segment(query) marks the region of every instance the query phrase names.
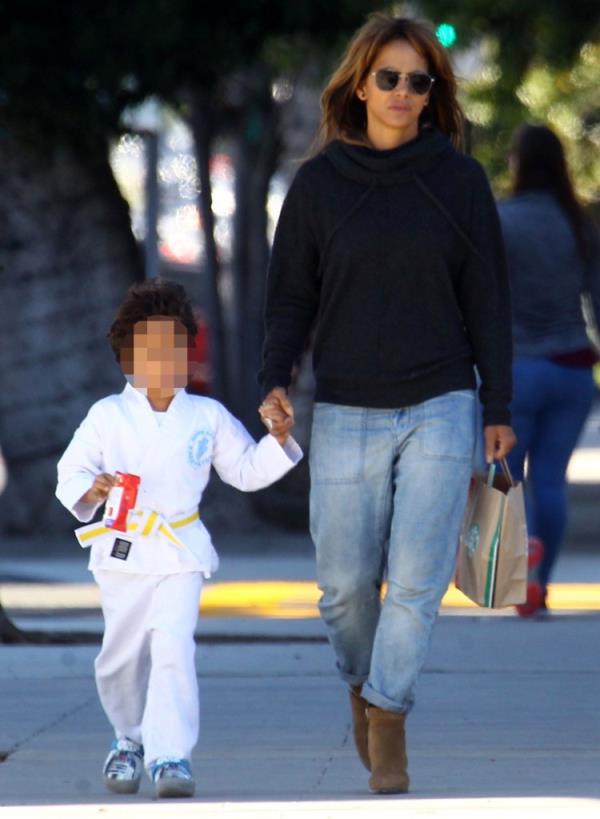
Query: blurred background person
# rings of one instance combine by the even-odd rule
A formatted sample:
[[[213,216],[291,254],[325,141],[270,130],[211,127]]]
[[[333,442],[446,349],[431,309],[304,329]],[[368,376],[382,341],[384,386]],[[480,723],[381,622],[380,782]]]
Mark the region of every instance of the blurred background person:
[[[595,391],[592,368],[599,359],[587,336],[580,300],[582,289],[590,291],[597,317],[600,313],[600,245],[596,230],[577,200],[560,140],[548,127],[526,124],[515,132],[509,159],[512,181],[512,197],[499,205],[511,285],[514,347],[514,396],[512,406],[513,427],[519,441],[507,459],[516,478],[522,480],[527,459],[527,507],[530,542],[530,567],[537,570],[529,582],[527,602],[516,609],[524,617],[546,608],[547,587],[566,531],[567,521],[566,469],[591,406]]]
[[[7,482],[7,471],[5,462],[2,451],[0,448],[0,494],[3,492]]]

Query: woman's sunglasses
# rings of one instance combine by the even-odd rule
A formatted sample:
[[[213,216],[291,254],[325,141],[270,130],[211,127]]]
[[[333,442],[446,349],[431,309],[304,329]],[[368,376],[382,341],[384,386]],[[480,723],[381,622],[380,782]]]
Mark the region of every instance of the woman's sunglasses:
[[[415,71],[404,75],[407,82],[407,88],[409,92],[421,96],[427,94],[431,88],[435,79],[425,72],[419,71]],[[375,82],[378,88],[383,91],[392,91],[398,86],[402,73],[393,69],[383,68],[369,73],[375,77]]]

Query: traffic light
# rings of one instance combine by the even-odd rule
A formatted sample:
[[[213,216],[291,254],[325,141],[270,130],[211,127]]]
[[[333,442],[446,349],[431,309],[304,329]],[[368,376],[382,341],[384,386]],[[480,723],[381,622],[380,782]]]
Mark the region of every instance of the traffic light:
[[[441,44],[446,48],[451,48],[455,43],[457,39],[457,33],[455,28],[451,23],[443,22],[436,28],[436,35]]]

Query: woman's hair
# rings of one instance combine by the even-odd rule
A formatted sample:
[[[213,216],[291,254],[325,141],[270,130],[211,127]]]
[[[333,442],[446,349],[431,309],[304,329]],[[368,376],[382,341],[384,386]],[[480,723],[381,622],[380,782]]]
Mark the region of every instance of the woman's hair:
[[[427,23],[405,18],[399,18],[377,11],[369,16],[366,23],[359,29],[350,43],[338,67],[330,78],[321,98],[322,117],[316,143],[317,151],[335,139],[361,144],[368,144],[366,133],[367,121],[365,103],[358,98],[356,91],[366,79],[381,48],[394,40],[405,40],[427,61],[428,72],[436,78],[431,90],[429,103],[421,115],[421,125],[433,125],[446,134],[457,148],[462,148],[464,117],[456,97],[456,79],[446,52]]]
[[[124,347],[132,348],[133,344],[134,325],[155,316],[171,317],[183,324],[191,340],[197,334],[197,324],[193,314],[191,303],[183,286],[161,278],[144,281],[129,288],[126,298],[120,307],[107,335],[118,362],[121,360],[121,352]]]
[[[565,213],[573,229],[582,260],[587,260],[588,252],[585,230],[586,219],[583,209],[578,201],[570,178],[563,147],[560,140],[554,132],[546,126],[526,124],[518,128],[513,137],[511,152],[516,161],[513,189],[514,194],[535,190],[542,190],[553,194]]]

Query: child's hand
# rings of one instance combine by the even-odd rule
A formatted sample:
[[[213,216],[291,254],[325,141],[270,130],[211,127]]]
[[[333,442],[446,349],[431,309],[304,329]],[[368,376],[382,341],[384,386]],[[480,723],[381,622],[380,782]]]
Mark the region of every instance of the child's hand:
[[[294,424],[293,416],[287,414],[277,406],[268,402],[263,404],[259,408],[259,413],[263,422],[269,431],[276,439],[280,445],[284,445],[289,436],[289,433]]]
[[[116,477],[106,473],[97,475],[92,486],[80,499],[80,502],[92,504],[100,503],[105,501],[111,489],[116,482]]]

